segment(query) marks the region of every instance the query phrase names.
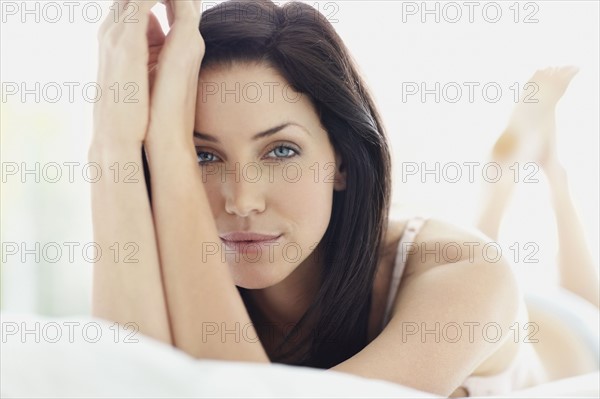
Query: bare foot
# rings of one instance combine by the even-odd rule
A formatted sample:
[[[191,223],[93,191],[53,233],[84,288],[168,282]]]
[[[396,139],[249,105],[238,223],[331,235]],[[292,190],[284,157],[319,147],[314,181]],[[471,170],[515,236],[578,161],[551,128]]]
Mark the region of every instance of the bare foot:
[[[529,161],[544,163],[549,162],[556,156],[555,120],[554,115],[556,105],[566,90],[570,82],[578,71],[578,67],[570,67],[548,68],[536,71],[525,86],[523,93],[512,114],[506,129],[494,145],[492,155],[495,160],[500,162]]]

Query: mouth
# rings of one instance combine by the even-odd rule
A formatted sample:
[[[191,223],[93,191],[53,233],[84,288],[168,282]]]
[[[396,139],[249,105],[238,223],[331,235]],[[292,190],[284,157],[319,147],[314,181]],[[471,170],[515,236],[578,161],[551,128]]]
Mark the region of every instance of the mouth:
[[[279,241],[282,235],[283,234],[267,234],[251,232],[231,232],[220,235],[221,241],[225,244],[227,248],[243,253],[258,252],[262,251],[264,249],[268,249],[269,246]]]
[[[280,234],[267,234],[251,232],[244,232],[241,231],[237,232],[231,232],[220,235],[220,238],[225,241],[241,242],[252,241],[250,242],[261,241],[267,241],[276,239],[282,235]]]

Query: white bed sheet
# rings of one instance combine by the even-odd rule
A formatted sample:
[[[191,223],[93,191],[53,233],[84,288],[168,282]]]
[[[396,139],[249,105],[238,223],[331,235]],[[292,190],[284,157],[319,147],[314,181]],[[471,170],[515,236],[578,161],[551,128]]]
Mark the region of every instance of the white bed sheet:
[[[384,381],[372,380],[338,372],[276,364],[258,364],[194,359],[181,351],[140,334],[135,335],[136,343],[124,343],[124,337],[132,331],[121,329],[117,343],[111,324],[99,319],[84,317],[52,318],[0,313],[2,324],[1,377],[1,397],[109,398],[210,397],[271,397],[275,398],[294,397],[412,397],[419,398],[436,396]],[[101,326],[99,342],[87,343],[81,332],[86,325],[93,327],[92,322]],[[56,325],[63,326],[66,321],[72,323],[73,342],[69,342],[68,325],[64,326],[61,339],[54,343],[46,340],[56,340]],[[34,334],[13,333],[16,325],[33,330],[36,322],[40,322],[38,343]],[[86,338],[93,340],[96,335],[95,328],[89,328]],[[48,327],[43,334],[43,328],[50,323],[57,323]]]
[[[120,329],[117,341],[111,324],[99,319],[84,317],[53,318],[30,315],[2,313],[0,317],[2,324],[2,343],[0,371],[0,396],[4,398],[44,397],[71,398],[101,398],[230,397],[337,397],[341,398],[386,397],[437,398],[437,396],[385,381],[368,379],[344,373],[276,364],[258,364],[194,359],[181,351],[139,334],[133,338],[139,342],[123,342],[131,330]],[[511,397],[571,396],[584,397],[599,397],[598,373],[555,384],[546,384],[527,391],[515,392]],[[87,339],[91,340],[100,332],[99,340],[95,343],[87,342],[82,335],[83,326],[88,326]],[[35,330],[35,322],[39,323],[39,340],[33,332],[24,335],[24,328]],[[69,338],[69,321],[73,327]],[[58,340],[58,330],[62,335]]]

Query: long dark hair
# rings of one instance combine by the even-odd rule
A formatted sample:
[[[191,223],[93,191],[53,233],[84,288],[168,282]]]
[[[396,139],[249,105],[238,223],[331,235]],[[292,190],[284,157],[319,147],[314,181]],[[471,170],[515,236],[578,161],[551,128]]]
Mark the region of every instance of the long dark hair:
[[[375,273],[382,251],[382,242],[387,228],[391,189],[391,162],[387,139],[374,103],[343,42],[327,19],[313,8],[303,3],[290,2],[281,7],[267,0],[263,1],[226,1],[203,12],[200,28],[206,47],[202,68],[231,64],[235,62],[263,62],[275,68],[296,91],[308,96],[312,102],[335,150],[341,156],[347,179],[345,191],[334,191],[330,223],[319,245],[322,249],[322,284],[312,304],[294,328],[289,331],[279,350],[309,324],[312,332],[304,340],[294,343],[288,352],[276,350],[270,361],[321,368],[330,368],[349,358],[366,346],[372,292]],[[244,288],[237,287],[253,321],[255,315]]]

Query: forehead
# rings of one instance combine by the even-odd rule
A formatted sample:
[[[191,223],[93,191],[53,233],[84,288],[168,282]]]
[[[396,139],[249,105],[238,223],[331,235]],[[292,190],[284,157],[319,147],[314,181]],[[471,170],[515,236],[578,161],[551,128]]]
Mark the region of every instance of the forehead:
[[[203,70],[200,72],[197,96],[195,130],[216,134],[222,134],[246,132],[250,134],[254,132],[261,131],[282,123],[293,121],[312,129],[318,128],[320,124],[312,103],[306,95],[296,92],[288,82],[273,68],[265,64],[251,63],[235,63],[230,66],[218,66]]]

